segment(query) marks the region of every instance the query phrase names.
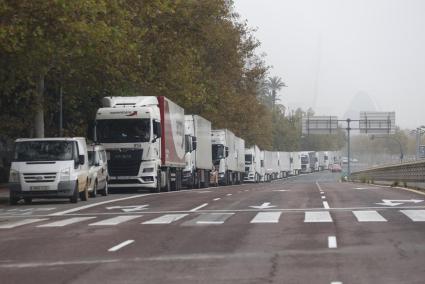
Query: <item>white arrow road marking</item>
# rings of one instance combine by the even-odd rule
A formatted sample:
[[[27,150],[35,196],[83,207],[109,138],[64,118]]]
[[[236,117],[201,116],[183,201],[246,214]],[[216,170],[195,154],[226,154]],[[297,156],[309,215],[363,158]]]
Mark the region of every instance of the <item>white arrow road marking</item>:
[[[123,216],[119,216],[111,218],[97,222],[89,224],[89,226],[113,226],[138,218],[139,218],[143,215],[121,215]]]
[[[250,206],[251,208],[258,209],[267,209],[277,207],[269,204],[271,204],[270,202],[266,202],[264,203],[260,206]]]
[[[259,212],[251,221],[250,223],[278,223],[279,221],[280,215],[281,217],[282,212]]]
[[[417,222],[424,222],[425,220],[425,210],[400,210],[400,212],[401,212],[411,219],[412,221]]]
[[[8,222],[0,225],[0,229],[9,229],[24,225],[47,220],[49,219],[24,219],[22,220],[21,220],[13,222]]]
[[[132,206],[120,206],[106,207],[106,209],[111,210],[116,209],[120,209],[124,212],[134,212],[139,211],[146,210],[149,205],[136,205]]]
[[[376,211],[370,210],[365,210],[363,211],[352,211],[352,212],[355,216],[357,218],[358,222],[387,222],[387,220],[381,215]]]
[[[107,250],[110,252],[114,252],[117,251],[122,248],[134,242],[134,240],[129,240],[125,241]]]
[[[406,203],[419,203],[425,201],[423,200],[412,199],[408,200],[394,200],[382,199],[383,202],[381,203],[376,203],[377,205],[390,206],[395,206],[400,205]]]

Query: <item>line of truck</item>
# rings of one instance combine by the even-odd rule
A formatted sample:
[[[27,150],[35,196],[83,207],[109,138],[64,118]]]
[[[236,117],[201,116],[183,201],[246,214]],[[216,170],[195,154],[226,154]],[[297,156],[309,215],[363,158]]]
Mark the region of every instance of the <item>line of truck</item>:
[[[179,190],[183,187],[194,188],[207,187],[211,185],[228,185],[246,182],[263,182],[314,171],[328,169],[330,164],[339,162],[340,156],[338,152],[288,152],[264,151],[255,145],[245,149],[245,141],[227,129],[212,129],[211,122],[198,115],[185,113],[184,109],[164,96],[136,96],[132,97],[104,97],[101,106],[97,111],[92,139],[96,145],[100,144],[106,149],[108,178],[105,188],[145,188],[153,192]],[[86,142],[84,138],[35,138],[24,141],[17,139],[17,151],[11,169],[11,180],[13,184],[15,201],[21,198],[33,196],[60,196],[70,198],[75,201],[77,195],[87,196],[87,186],[89,179],[85,173],[88,159]],[[35,179],[26,178],[29,173],[34,175]]]

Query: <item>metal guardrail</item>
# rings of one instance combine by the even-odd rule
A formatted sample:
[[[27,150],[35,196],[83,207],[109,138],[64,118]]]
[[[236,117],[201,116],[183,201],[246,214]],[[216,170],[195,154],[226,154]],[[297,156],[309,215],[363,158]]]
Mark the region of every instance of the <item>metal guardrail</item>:
[[[400,164],[377,167],[365,170],[354,172],[350,175],[351,180],[364,182],[377,181],[405,182],[419,182],[417,183],[425,182],[425,160],[418,161]]]

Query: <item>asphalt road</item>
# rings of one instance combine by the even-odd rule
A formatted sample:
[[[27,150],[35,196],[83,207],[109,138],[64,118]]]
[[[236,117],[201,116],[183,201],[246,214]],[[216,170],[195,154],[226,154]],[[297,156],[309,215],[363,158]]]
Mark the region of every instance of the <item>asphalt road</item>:
[[[301,176],[265,184],[253,184],[156,194],[126,193],[100,197],[76,204],[58,201],[36,201],[31,205],[0,205],[0,283],[9,283],[329,283],[425,283],[425,204],[423,195],[403,189],[337,182],[338,175],[325,172]]]

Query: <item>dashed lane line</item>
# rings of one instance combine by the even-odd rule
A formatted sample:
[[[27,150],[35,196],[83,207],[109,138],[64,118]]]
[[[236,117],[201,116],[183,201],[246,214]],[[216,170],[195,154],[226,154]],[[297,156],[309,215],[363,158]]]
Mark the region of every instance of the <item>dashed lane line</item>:
[[[133,243],[135,241],[133,240],[128,240],[126,241],[125,241],[109,249],[108,248],[108,252],[115,252],[126,246],[127,246]]]
[[[198,211],[198,210],[203,208],[207,206],[208,204],[209,203],[205,203],[201,205],[190,210],[190,212],[193,212]]]

